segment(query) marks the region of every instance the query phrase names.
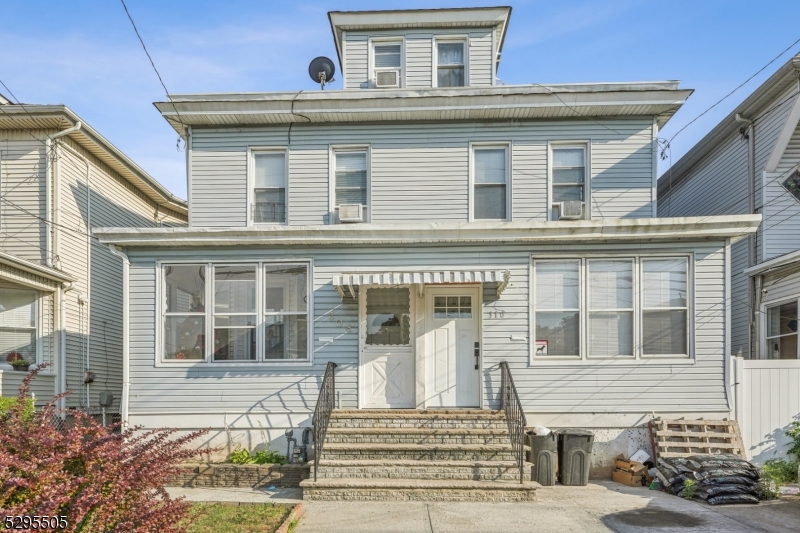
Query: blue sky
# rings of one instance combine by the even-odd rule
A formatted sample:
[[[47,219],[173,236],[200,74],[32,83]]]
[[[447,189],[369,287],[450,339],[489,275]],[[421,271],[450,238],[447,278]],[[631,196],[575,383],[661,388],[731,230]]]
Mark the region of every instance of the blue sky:
[[[667,138],[800,37],[800,1],[678,1],[612,0],[600,1],[512,1],[513,12],[498,76],[507,84],[677,79],[696,92],[660,134]],[[0,77],[23,103],[65,103],[173,192],[185,198],[185,158],[176,148],[177,137],[151,104],[164,99],[163,91],[118,1],[30,0],[4,4],[0,29]],[[315,89],[307,74],[308,61],[318,55],[336,56],[326,13],[330,10],[345,10],[498,5],[504,2],[458,0],[385,2],[346,0],[315,2],[241,1],[127,0],[128,6],[170,92],[262,91]],[[673,163],[791,55],[800,52],[798,44],[742,89],[678,136],[672,143]],[[662,173],[668,161],[660,163]]]

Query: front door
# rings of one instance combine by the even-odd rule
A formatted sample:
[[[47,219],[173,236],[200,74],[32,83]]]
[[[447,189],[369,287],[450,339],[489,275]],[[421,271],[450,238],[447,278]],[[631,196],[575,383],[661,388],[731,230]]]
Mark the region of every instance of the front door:
[[[374,288],[363,288],[360,299],[361,333],[361,405],[365,408],[411,408],[415,406],[414,378],[415,358],[412,313],[412,292],[408,287]]]
[[[429,286],[425,289],[426,297],[425,367],[426,371],[426,407],[479,407],[480,353],[480,326],[479,287],[444,287],[436,288]]]

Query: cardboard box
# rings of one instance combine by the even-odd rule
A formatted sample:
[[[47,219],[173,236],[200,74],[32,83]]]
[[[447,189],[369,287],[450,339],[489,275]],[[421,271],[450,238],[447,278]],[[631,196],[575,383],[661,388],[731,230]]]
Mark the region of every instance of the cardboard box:
[[[615,460],[617,469],[622,470],[629,472],[633,474],[638,474],[643,475],[647,472],[647,468],[644,464],[634,461],[625,459],[624,455],[620,454]]]
[[[615,469],[612,473],[612,481],[623,484],[628,486],[637,487],[643,486],[644,478],[641,474],[635,474],[631,472],[624,470],[619,469]]]

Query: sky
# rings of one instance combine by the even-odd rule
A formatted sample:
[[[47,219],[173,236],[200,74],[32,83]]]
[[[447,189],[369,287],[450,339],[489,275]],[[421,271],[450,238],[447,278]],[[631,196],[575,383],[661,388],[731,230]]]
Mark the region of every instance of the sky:
[[[306,70],[310,60],[319,55],[337,58],[326,12],[333,10],[356,10],[511,5],[513,9],[498,76],[505,84],[675,80],[696,91],[659,134],[667,139],[800,38],[800,1],[736,0],[651,1],[643,0],[475,2],[471,0],[333,1],[171,0],[126,0],[127,5],[170,93],[315,90]],[[0,29],[0,78],[22,103],[65,104],[176,195],[186,198],[185,155],[176,148],[177,136],[151,103],[165,100],[165,94],[118,0],[30,0],[4,4]],[[798,43],[739,91],[692,124],[671,142],[671,158],[673,163],[800,48]],[[670,159],[660,162],[660,174],[667,169]]]

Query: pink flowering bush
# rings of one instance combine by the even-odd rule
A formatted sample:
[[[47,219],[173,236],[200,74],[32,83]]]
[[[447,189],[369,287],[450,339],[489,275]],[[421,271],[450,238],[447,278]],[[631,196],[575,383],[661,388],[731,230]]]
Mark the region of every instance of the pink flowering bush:
[[[27,515],[65,516],[68,526],[62,531],[73,532],[167,533],[184,531],[186,526],[184,517],[189,505],[182,499],[171,499],[162,486],[176,471],[177,465],[199,453],[185,446],[208,431],[200,431],[180,437],[173,436],[177,430],[160,429],[143,432],[139,428],[121,429],[119,423],[105,428],[91,417],[81,412],[69,411],[67,428],[61,429],[51,422],[59,419],[63,413],[55,408],[56,397],[31,417],[28,397],[31,381],[45,365],[41,365],[28,375],[20,387],[18,399],[0,418],[0,517]]]

